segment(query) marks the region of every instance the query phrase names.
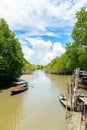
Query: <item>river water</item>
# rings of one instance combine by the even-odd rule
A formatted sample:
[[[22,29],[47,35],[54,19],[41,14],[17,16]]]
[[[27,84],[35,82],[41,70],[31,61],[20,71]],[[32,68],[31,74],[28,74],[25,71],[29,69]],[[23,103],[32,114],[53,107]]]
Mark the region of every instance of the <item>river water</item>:
[[[12,96],[10,94],[10,89],[7,89],[0,91],[0,130],[66,130],[66,122],[65,115],[66,117],[66,112],[65,108],[61,105],[58,99],[58,97],[61,92],[65,92],[66,86],[66,84],[69,78],[69,76],[62,76],[47,74],[42,71],[37,70],[33,75],[24,75],[20,78],[28,80],[29,86],[30,86],[28,90],[22,93]]]

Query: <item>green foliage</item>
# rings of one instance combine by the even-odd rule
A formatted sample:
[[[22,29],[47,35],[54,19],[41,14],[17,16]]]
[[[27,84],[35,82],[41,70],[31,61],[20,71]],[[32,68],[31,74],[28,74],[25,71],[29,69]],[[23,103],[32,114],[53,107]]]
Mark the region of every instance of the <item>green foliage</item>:
[[[76,16],[77,20],[74,26],[72,33],[72,37],[76,43],[77,42],[80,46],[81,45],[87,46],[87,12],[85,7],[84,6],[81,10],[76,13]]]
[[[56,64],[57,64],[58,57],[57,57],[50,62],[52,63],[49,63],[46,67],[45,65],[44,70],[46,70],[46,71],[55,73],[57,70]]]
[[[45,68],[45,70],[47,70],[51,72],[73,72],[76,67],[78,67],[83,70],[87,70],[87,12],[85,7],[84,6],[81,10],[76,13],[76,16],[77,20],[75,24],[71,35],[74,41],[75,42],[66,44],[66,52],[63,54],[58,58],[53,59],[50,64],[48,64]]]
[[[47,71],[53,73],[62,73],[60,72],[67,74],[67,73],[71,73],[72,71],[70,67],[70,63],[69,58],[67,54],[68,53],[65,53],[63,54],[59,57],[57,57],[51,61],[51,63],[46,66],[45,69]]]
[[[66,52],[69,58],[70,66],[70,67],[73,71],[77,66],[78,68],[79,63],[78,59],[79,55],[78,52],[79,48],[78,50],[78,44],[74,42],[72,43],[68,43],[66,46]]]
[[[79,59],[79,65],[81,69],[87,71],[87,47],[86,49],[83,45],[83,47],[80,47],[78,52],[79,56],[78,61]]]
[[[41,70],[45,67],[43,65],[38,65],[37,64],[36,69],[39,69]]]
[[[23,68],[22,73],[32,73],[33,70],[35,70],[35,66],[30,63],[25,59],[23,59]]]
[[[78,63],[78,65],[81,69],[86,70],[87,70],[87,12],[85,7],[84,6],[81,10],[76,13],[77,22],[75,24],[72,32],[72,36],[74,40],[78,46],[76,48],[77,48],[76,51],[77,51],[76,54],[78,54],[74,57],[76,57],[76,62],[77,64],[74,65],[77,65]],[[74,62],[75,62],[75,60],[71,61]],[[75,48],[73,49],[74,51],[75,49]]]
[[[21,47],[19,42],[17,38],[15,38],[15,34],[10,30],[8,25],[4,19],[0,19],[0,80],[8,80],[16,78],[20,76],[22,72],[23,62],[23,55]]]

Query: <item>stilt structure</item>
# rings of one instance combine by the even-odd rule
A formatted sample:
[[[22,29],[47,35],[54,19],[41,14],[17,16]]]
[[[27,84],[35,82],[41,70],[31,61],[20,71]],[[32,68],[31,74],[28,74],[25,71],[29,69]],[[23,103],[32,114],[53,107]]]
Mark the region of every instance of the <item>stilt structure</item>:
[[[68,116],[67,121],[67,130],[87,130],[87,85],[85,89],[80,88],[79,85],[79,78],[82,78],[79,76],[87,76],[87,73],[82,74],[83,72],[85,71],[80,71],[78,67],[75,71],[74,76],[73,74],[73,79],[69,85],[69,94],[66,95],[69,95],[71,100],[70,99],[72,108],[71,115],[72,116]],[[81,72],[82,72],[81,74],[80,73]]]
[[[78,89],[78,85],[79,73],[79,68],[76,68],[75,73],[75,80],[74,78],[75,82],[74,81],[75,85],[73,89],[74,91],[74,110],[78,109],[77,108],[77,98],[78,94],[77,96]]]
[[[78,90],[78,86],[79,72],[79,68],[76,68],[73,79],[74,80],[70,82],[68,86],[70,99],[71,106],[72,112],[71,110],[71,115],[68,119],[67,117],[67,130],[82,130],[80,129],[81,127],[80,128],[81,124],[81,113],[78,113],[76,112],[77,108],[77,100],[78,92],[77,94]]]

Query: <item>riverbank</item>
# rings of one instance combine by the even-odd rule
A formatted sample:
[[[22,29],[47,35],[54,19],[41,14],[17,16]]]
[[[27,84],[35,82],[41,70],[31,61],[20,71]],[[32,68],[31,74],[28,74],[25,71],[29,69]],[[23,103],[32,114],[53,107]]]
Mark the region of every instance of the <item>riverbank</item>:
[[[16,83],[20,82],[19,83],[25,82],[29,82],[29,79],[31,79],[35,77],[35,74],[31,73],[33,74],[24,74],[20,76],[17,80],[16,82],[16,80],[14,81],[0,81],[0,90],[7,89],[15,85],[18,85]],[[18,80],[19,80],[20,81],[18,81]]]
[[[45,72],[50,74],[61,75],[72,75],[72,72],[60,72],[54,71],[56,72],[52,71],[48,71],[46,70]]]
[[[20,76],[20,80],[21,79],[28,81],[30,81],[28,80],[35,77],[35,75],[31,74],[24,74]]]

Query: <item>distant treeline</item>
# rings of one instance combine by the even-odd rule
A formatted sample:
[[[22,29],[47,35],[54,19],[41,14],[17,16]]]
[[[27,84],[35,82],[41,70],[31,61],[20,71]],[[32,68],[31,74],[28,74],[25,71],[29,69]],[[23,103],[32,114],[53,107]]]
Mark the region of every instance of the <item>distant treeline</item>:
[[[23,65],[22,74],[28,74],[32,73],[35,69],[36,68],[35,65],[32,64],[25,59],[23,59]]]
[[[87,72],[87,12],[85,7],[82,7],[84,8],[80,8],[82,9],[76,13],[76,24],[75,22],[74,27],[72,31],[71,35],[73,39],[73,42],[71,43],[67,43],[66,46],[66,52],[59,57],[57,57],[51,61],[52,62],[48,64],[48,65],[44,67],[44,70],[51,73],[66,74],[72,73],[76,67],[78,67],[82,70],[86,70]]]

